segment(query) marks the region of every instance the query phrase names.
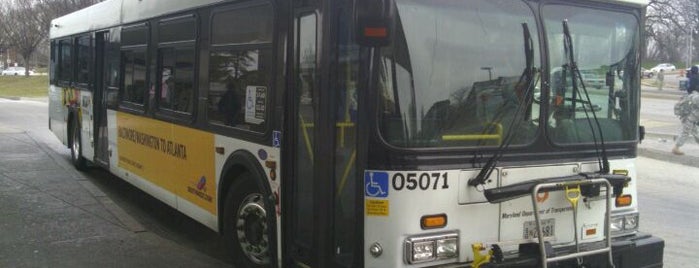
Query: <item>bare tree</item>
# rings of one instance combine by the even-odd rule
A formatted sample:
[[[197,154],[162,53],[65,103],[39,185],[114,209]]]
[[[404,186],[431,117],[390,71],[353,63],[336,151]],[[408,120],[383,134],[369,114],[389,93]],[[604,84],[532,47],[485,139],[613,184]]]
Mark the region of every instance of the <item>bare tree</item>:
[[[7,53],[7,45],[6,45],[4,33],[1,30],[0,33],[0,55]],[[0,58],[0,70],[4,65],[4,58]],[[1,11],[1,5],[0,7],[0,15],[1,17],[3,13]]]
[[[39,44],[46,38],[46,34],[41,28],[35,16],[34,3],[30,1],[23,1],[16,0],[7,2],[10,5],[3,5],[0,17],[0,30],[4,35],[9,46],[15,49],[22,57],[26,68],[25,75],[29,74],[30,64],[29,60]]]
[[[651,0],[647,9],[645,30],[647,49],[646,57],[652,59],[658,60],[681,61],[686,59],[688,47],[696,48],[698,42],[688,44],[687,41],[690,35],[696,40],[699,23],[699,1],[695,0]]]
[[[4,40],[7,46],[16,50],[22,57],[24,61],[24,65],[27,69],[25,75],[28,75],[30,64],[29,60],[40,45],[46,45],[48,39],[51,20],[64,15],[99,2],[101,0],[8,0],[0,3],[0,40]]]

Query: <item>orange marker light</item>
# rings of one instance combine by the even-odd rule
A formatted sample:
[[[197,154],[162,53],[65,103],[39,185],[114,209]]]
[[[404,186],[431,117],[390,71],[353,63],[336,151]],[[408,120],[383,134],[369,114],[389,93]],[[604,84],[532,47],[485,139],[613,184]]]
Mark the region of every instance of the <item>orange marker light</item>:
[[[422,217],[421,220],[421,228],[424,229],[429,229],[442,228],[446,226],[447,222],[447,218],[446,214],[440,214],[436,215],[427,215]]]
[[[383,27],[365,27],[364,30],[364,36],[367,37],[382,38],[387,37],[387,28]]]
[[[632,196],[630,195],[621,195],[623,196],[618,196],[616,199],[616,207],[623,207],[631,205],[632,201]]]
[[[592,236],[596,234],[596,228],[592,228],[594,229],[588,229],[584,232],[586,232],[586,236]]]

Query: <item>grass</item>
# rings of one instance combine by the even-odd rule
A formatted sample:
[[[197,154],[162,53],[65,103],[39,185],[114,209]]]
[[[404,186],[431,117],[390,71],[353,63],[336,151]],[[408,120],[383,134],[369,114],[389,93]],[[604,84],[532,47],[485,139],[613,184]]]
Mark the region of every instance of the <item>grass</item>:
[[[37,76],[31,76],[27,77],[23,76],[0,76],[0,97],[45,97],[48,93],[48,76],[44,75]]]

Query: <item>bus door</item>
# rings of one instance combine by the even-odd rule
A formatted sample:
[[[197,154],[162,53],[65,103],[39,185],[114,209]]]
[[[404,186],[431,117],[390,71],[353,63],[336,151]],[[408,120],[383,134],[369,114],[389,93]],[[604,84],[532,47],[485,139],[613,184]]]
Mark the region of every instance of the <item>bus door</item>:
[[[81,134],[80,138],[82,154],[86,159],[90,160],[94,159],[94,139],[93,135],[94,131],[94,91],[91,85],[90,76],[94,69],[91,65],[94,54],[92,50],[93,48],[92,36],[85,34],[75,38],[75,52],[77,60],[75,71],[78,73],[74,75],[74,88],[80,92],[78,101],[79,111]]]
[[[351,22],[351,1],[340,1],[345,4],[323,11],[336,14],[321,17],[316,9],[295,9],[293,28],[293,77],[292,88],[288,94],[291,100],[286,130],[291,133],[287,138],[290,153],[286,154],[291,171],[287,172],[285,188],[286,198],[283,204],[287,205],[284,230],[285,242],[284,266],[337,267],[354,267],[359,265],[357,248],[361,241],[357,226],[362,224],[361,216],[357,218],[357,212],[356,135],[355,121],[356,115],[356,73],[357,47],[351,45],[349,26]],[[323,78],[320,74],[333,69],[332,74]],[[338,42],[333,45],[320,46],[325,42]]]
[[[93,104],[94,130],[94,139],[95,149],[94,162],[102,167],[109,168],[109,163],[107,126],[107,103],[110,79],[112,72],[110,66],[114,63],[110,63],[109,49],[110,31],[96,32],[95,39],[95,67]]]
[[[293,49],[293,87],[288,94],[291,110],[288,121],[288,139],[290,165],[285,186],[287,199],[283,204],[287,205],[286,215],[289,215],[284,227],[285,244],[283,266],[313,266],[318,262],[312,258],[317,255],[315,239],[317,220],[317,212],[314,208],[315,190],[315,182],[318,175],[319,166],[315,165],[317,143],[316,143],[318,120],[317,64],[318,60],[317,33],[317,15],[313,9],[308,8],[295,11],[293,29],[294,44]]]

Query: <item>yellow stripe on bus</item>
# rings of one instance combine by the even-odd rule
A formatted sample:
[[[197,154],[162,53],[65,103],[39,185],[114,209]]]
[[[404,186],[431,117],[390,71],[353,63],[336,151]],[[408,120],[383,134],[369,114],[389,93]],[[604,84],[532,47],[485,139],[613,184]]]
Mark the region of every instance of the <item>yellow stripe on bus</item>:
[[[215,175],[214,138],[213,134],[165,122],[126,113],[117,112],[117,132],[118,166],[131,172],[183,198],[215,215],[216,215],[216,194],[217,188]]]

